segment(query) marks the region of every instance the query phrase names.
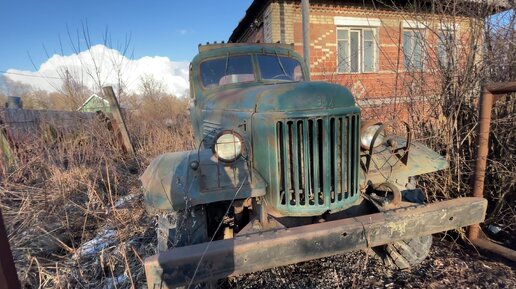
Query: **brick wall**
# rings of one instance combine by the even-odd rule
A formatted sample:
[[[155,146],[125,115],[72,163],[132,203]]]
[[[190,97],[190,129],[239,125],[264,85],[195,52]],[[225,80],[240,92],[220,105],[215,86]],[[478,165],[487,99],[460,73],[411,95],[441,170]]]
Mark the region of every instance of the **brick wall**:
[[[426,55],[424,72],[410,73],[404,72],[404,58],[402,49],[403,39],[403,24],[406,20],[411,21],[415,19],[407,13],[369,8],[361,6],[332,5],[311,3],[310,14],[310,70],[312,80],[322,80],[341,84],[349,88],[365,111],[372,107],[382,106],[391,108],[395,107],[400,108],[407,102],[406,95],[429,95],[438,85],[433,73],[429,73],[435,68],[436,55]],[[337,30],[338,26],[335,22],[335,16],[368,19],[378,19],[381,23],[375,28],[376,54],[376,71],[367,73],[337,73]],[[264,34],[263,41],[270,42],[294,43],[295,50],[302,55],[303,51],[302,20],[300,4],[292,1],[272,2],[259,17],[263,20]],[[467,42],[469,19],[460,19],[457,39]],[[417,16],[419,21],[437,31],[438,21],[429,16]],[[437,46],[436,36],[426,31],[425,38],[429,46]]]

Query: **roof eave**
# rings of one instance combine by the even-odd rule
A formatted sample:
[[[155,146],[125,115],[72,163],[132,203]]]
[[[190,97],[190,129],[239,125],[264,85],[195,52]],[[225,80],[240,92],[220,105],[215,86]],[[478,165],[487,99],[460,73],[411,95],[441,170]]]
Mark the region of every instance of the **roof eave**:
[[[228,40],[228,42],[237,42],[238,38],[242,36],[244,31],[250,26],[252,21],[259,15],[268,4],[275,0],[254,0],[246,11],[245,15],[239,22],[237,26],[233,31]],[[507,0],[462,0],[466,2],[482,4],[485,3],[488,7],[491,6],[490,13],[493,14],[507,10],[511,8],[511,6]],[[302,0],[294,0],[299,2]],[[427,0],[428,2],[433,0]]]

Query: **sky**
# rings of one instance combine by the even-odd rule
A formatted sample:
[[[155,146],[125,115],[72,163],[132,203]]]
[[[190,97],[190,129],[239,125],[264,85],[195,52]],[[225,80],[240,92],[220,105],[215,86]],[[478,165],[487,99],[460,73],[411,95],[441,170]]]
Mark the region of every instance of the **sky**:
[[[163,83],[167,92],[179,96],[186,95],[188,88],[188,64],[197,52],[197,47],[199,43],[227,40],[253,0],[191,0],[187,1],[169,0],[91,0],[87,1],[69,0],[0,0],[0,76],[30,85],[35,89],[54,91],[60,87],[64,69],[76,79],[91,87],[94,80],[89,76],[95,69],[100,68],[99,78],[106,84],[117,84],[116,66],[112,62],[123,63],[123,79],[128,92],[138,92],[141,78],[149,76]],[[84,34],[89,35],[90,43],[86,43]],[[508,18],[506,14],[498,17],[502,19]]]
[[[74,66],[87,64],[86,58],[78,56],[87,48],[83,37],[83,27],[87,27],[91,42],[93,53],[99,57],[108,55],[112,58],[125,56],[133,76],[143,73],[150,73],[157,77],[170,80],[177,76],[184,78],[188,63],[197,52],[197,47],[199,43],[227,40],[253,0],[194,1],[162,0],[103,0],[78,1],[72,0],[0,0],[0,73],[14,80],[28,82],[37,87],[50,90],[55,84],[51,83],[56,75],[55,69],[60,65]],[[126,39],[130,39],[129,51],[122,53]],[[110,40],[105,48],[105,34]],[[29,74],[35,77],[25,77],[20,74]],[[177,92],[185,87],[181,87],[170,92]],[[42,80],[41,75],[47,76]],[[159,70],[160,74],[152,70]]]

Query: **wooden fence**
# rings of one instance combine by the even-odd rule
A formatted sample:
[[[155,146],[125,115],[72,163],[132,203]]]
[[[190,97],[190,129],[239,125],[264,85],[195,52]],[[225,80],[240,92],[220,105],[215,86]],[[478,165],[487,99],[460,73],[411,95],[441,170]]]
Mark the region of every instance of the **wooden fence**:
[[[12,143],[20,143],[31,139],[39,135],[42,129],[52,130],[61,133],[71,133],[79,127],[86,125],[95,125],[95,113],[86,112],[68,111],[36,110],[14,109],[4,109],[0,111],[0,124]]]
[[[13,149],[37,138],[44,137],[54,139],[59,139],[59,137],[68,134],[72,134],[83,129],[97,129],[102,127],[110,131],[124,153],[129,154],[136,160],[135,152],[125,122],[123,112],[120,107],[112,87],[104,87],[103,91],[110,104],[111,114],[107,115],[101,112],[58,111],[46,110],[4,109],[0,109],[0,162],[1,168],[0,173],[9,170],[17,165],[16,153]]]

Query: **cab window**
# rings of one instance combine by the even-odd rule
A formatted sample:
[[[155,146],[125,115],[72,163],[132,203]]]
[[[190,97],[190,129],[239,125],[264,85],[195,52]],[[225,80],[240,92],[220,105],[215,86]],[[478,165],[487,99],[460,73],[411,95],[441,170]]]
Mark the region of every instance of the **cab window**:
[[[200,64],[200,74],[202,83],[205,88],[210,88],[235,83],[255,81],[255,77],[253,67],[251,55],[229,56],[205,61]]]
[[[262,79],[265,80],[278,81],[295,82],[304,80],[301,64],[295,59],[289,57],[274,55],[258,55],[258,63],[260,70]]]

